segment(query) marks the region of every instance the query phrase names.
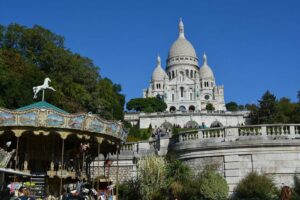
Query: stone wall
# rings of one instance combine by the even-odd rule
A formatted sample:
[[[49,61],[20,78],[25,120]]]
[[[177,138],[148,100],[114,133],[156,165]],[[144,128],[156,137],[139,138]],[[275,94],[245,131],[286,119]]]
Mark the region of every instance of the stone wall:
[[[156,113],[149,114],[141,113],[139,117],[139,124],[140,128],[148,128],[150,124],[154,128],[159,127],[165,122],[169,122],[169,123],[178,125],[183,128],[189,121],[193,121],[197,122],[199,126],[203,124],[204,122],[205,126],[210,127],[212,123],[216,122],[220,122],[223,126],[227,127],[228,126],[236,126],[241,124],[245,124],[246,120],[246,119],[243,114],[239,113],[240,114],[234,113],[196,113],[198,112],[192,113],[182,113],[176,112],[178,113],[162,113],[154,114]]]
[[[153,154],[164,156],[167,154],[173,159],[177,159],[181,160],[190,167],[195,175],[199,173],[208,165],[216,165],[220,173],[226,180],[229,186],[230,191],[232,193],[238,182],[250,172],[255,171],[268,174],[273,178],[277,186],[287,185],[292,186],[294,176],[300,173],[300,124],[293,124],[289,125],[283,124],[275,125],[249,126],[207,129],[184,132],[170,138],[161,138],[160,142],[148,141],[133,143],[126,143],[123,147],[120,156],[119,167],[119,175],[121,182],[137,176],[136,163],[138,159],[146,155]],[[115,180],[115,171],[116,162],[113,162],[111,174],[112,179]],[[161,146],[157,149],[153,148],[158,144]],[[110,158],[116,159],[115,155]]]

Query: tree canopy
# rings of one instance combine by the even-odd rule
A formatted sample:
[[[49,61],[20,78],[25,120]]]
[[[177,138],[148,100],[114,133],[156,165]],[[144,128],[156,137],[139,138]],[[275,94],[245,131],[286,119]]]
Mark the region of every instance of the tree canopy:
[[[131,99],[127,104],[126,108],[129,110],[134,110],[140,112],[144,112],[148,113],[155,112],[162,112],[166,110],[167,106],[165,102],[160,98],[155,97],[153,98],[139,98]]]
[[[113,83],[109,78],[102,78],[99,72],[99,67],[95,65],[91,59],[72,52],[66,47],[64,38],[40,26],[36,25],[30,28],[17,24],[11,24],[5,27],[0,25],[0,106],[13,109],[33,103],[32,95],[32,87],[43,84],[44,78],[48,77],[52,80],[51,84],[56,90],[56,92],[46,92],[45,96],[47,101],[69,112],[92,112],[101,115],[107,119],[123,119],[123,109],[125,102],[125,98],[121,91],[121,86]]]
[[[210,103],[209,102],[206,106],[206,110],[209,111],[214,111],[215,110],[214,106]]]
[[[257,106],[254,104],[250,104],[246,105],[247,110],[251,111],[250,112],[250,117],[252,124],[275,123],[300,123],[300,102],[295,102],[297,103],[292,102],[289,98],[284,97],[279,100],[277,100],[276,96],[270,92],[266,91],[258,102]]]

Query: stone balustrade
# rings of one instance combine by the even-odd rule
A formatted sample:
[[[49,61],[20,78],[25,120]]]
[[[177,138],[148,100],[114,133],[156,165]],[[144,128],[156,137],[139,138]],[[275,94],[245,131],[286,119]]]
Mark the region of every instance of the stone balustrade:
[[[173,144],[190,141],[209,142],[207,141],[214,142],[237,141],[251,139],[263,140],[286,139],[295,139],[300,138],[300,124],[265,124],[263,125],[240,126],[236,127],[227,127],[204,129],[195,130],[183,132],[173,136],[172,141]]]

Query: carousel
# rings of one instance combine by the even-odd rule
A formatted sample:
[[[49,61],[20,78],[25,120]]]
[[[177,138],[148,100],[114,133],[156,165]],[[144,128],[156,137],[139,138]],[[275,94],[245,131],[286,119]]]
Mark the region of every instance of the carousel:
[[[119,152],[122,144],[127,139],[127,133],[123,127],[122,123],[118,121],[107,121],[91,113],[83,113],[71,114],[45,101],[44,96],[45,89],[56,90],[48,85],[50,79],[46,78],[44,84],[33,88],[34,92],[34,97],[37,98],[37,93],[42,92],[42,101],[13,110],[0,108],[0,172],[2,181],[16,182],[20,179],[33,183],[32,191],[36,196],[43,197],[50,194],[56,196],[62,195],[66,185],[75,184],[79,182],[89,182],[99,189],[100,181],[107,178],[105,173],[96,172],[101,168],[94,168],[94,159],[102,157],[107,158],[111,154],[116,154],[118,159]],[[107,159],[105,161],[109,163]]]

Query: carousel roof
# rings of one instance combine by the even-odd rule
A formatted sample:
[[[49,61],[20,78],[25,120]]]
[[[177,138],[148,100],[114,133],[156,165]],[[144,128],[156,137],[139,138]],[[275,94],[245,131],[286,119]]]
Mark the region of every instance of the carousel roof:
[[[36,134],[42,134],[46,135],[51,132],[56,132],[63,135],[60,136],[63,137],[67,136],[70,134],[75,134],[78,136],[88,136],[86,137],[94,136],[98,138],[108,138],[112,139],[114,138],[120,141],[126,141],[128,133],[124,128],[122,123],[119,121],[108,121],[102,118],[97,115],[90,113],[79,113],[71,114],[51,104],[44,101],[39,102],[22,107],[15,110],[11,110],[3,108],[0,108],[0,134],[5,130],[11,129],[13,131],[16,129],[22,132],[22,133],[28,130],[32,130]]]
[[[51,109],[64,114],[69,114],[69,113],[49,103],[45,101],[40,101],[38,102],[16,109],[16,111],[23,111],[33,109],[35,108],[40,109]]]

